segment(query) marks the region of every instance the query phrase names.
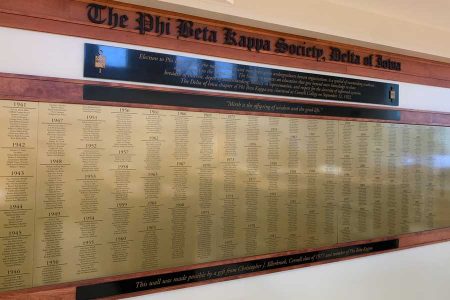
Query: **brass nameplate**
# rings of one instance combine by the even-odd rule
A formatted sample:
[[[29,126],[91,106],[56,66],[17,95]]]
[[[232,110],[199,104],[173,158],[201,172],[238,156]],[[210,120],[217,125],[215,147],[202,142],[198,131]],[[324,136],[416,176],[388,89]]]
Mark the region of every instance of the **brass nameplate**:
[[[426,230],[450,226],[450,128],[443,127],[228,114],[68,104],[0,101],[0,291],[186,265],[298,249],[332,245],[338,243]]]

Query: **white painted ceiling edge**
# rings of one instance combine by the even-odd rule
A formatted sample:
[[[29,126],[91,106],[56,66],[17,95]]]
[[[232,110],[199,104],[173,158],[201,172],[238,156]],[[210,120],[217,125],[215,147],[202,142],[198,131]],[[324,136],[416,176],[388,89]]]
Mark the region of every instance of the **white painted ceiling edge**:
[[[446,62],[450,62],[450,19],[448,15],[450,8],[450,0],[376,0],[228,0],[119,0],[124,2],[225,21],[282,32],[346,43],[381,50]]]

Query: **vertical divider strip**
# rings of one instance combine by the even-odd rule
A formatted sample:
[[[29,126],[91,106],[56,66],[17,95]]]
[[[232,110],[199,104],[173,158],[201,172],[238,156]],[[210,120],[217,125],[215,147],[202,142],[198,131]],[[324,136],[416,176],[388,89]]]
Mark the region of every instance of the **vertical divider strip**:
[[[33,258],[32,263],[32,270],[31,275],[32,283],[32,287],[34,287],[34,279],[35,261],[36,255],[35,251],[37,247],[36,246],[36,212],[37,205],[38,199],[38,180],[39,146],[39,135],[40,113],[40,102],[37,102],[37,117],[36,132],[37,130],[36,139],[36,150],[35,173],[35,182],[34,209],[34,226],[33,245],[32,254]]]

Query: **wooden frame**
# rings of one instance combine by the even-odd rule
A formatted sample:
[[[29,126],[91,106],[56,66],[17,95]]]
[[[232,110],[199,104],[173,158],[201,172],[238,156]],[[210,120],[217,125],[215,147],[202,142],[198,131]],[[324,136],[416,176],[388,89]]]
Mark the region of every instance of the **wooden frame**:
[[[89,1],[85,0],[2,0],[0,4],[0,26],[96,39],[179,51],[238,60],[323,71],[450,88],[450,64],[349,45],[302,37],[180,14],[104,0]],[[174,20],[180,18],[191,20],[196,24],[216,29],[221,34],[223,27],[230,27],[243,35],[252,35],[273,41],[278,37],[294,42],[326,47],[335,46],[363,55],[378,54],[394,59],[402,64],[402,71],[386,70],[366,66],[327,61],[318,61],[311,58],[297,57],[265,51],[255,52],[240,47],[176,37],[175,35],[161,36],[152,33],[141,35],[132,28],[110,28],[106,25],[93,24],[86,18],[86,5],[91,2],[107,5],[128,16],[132,21],[136,11],[159,15]],[[263,258],[274,258],[286,255],[303,253],[313,250],[322,250],[394,239],[399,239],[399,249],[403,249],[450,240],[450,227],[428,231],[340,244],[327,247],[275,253],[168,269],[102,278],[34,288],[4,293],[0,295],[1,299],[42,299],[50,296],[60,299],[74,299],[77,286],[127,279],[239,262],[246,262]],[[147,90],[174,91],[169,88],[159,88],[137,85],[53,78],[0,73],[0,99],[67,103],[100,104],[99,102],[83,100],[83,85],[88,83],[102,86],[135,88]],[[450,113],[424,111],[387,107],[383,109],[401,111],[401,121],[385,121],[392,123],[417,124],[443,126],[450,126]],[[227,280],[348,259],[351,257],[335,259],[290,267],[216,279],[124,295],[119,297],[138,295]],[[126,106],[198,111],[225,112],[221,110],[195,109],[136,104]],[[227,95],[233,97],[282,101],[276,97],[245,96]],[[351,118],[308,116],[290,116],[289,117],[349,120],[356,120]],[[332,105],[341,106],[374,108],[367,105],[338,103]],[[123,104],[113,102],[101,102],[101,105],[119,106]],[[319,103],[315,101],[298,99],[298,103]],[[176,89],[182,93],[200,93],[189,90]],[[256,113],[261,115],[284,116],[280,114],[265,113]],[[214,92],[202,93],[208,95],[224,95]],[[235,114],[254,114],[250,112],[237,112]],[[361,254],[350,258],[366,256],[371,254]],[[361,121],[375,121],[373,120],[357,119]]]
[[[199,94],[199,92],[185,89],[173,89],[164,87],[152,87],[140,85],[92,81],[74,80],[35,76],[0,73],[0,98],[4,99],[36,101],[93,104],[120,106],[121,104],[114,102],[107,102],[89,101],[83,100],[83,84],[90,84],[109,87],[121,87],[138,89],[143,90],[168,91],[190,94]],[[446,126],[450,126],[450,113],[426,111],[399,108],[397,107],[382,107],[386,110],[394,110],[401,111],[401,117],[400,121],[391,121],[375,120],[379,122],[431,125]],[[228,94],[227,97],[236,98],[269,100],[310,104],[330,105],[348,107],[373,108],[373,106],[368,105],[341,103],[321,103],[317,101],[305,100],[289,100],[276,97],[268,97]],[[229,111],[180,107],[160,106],[130,103],[126,106],[135,107],[143,107],[182,110],[220,112],[225,113]],[[345,120],[376,121],[369,119],[356,119],[348,118],[299,115],[287,115],[291,117],[329,119]],[[258,113],[233,111],[233,113],[240,114],[255,114],[262,115],[285,116],[282,114],[259,112]],[[223,93],[211,92],[202,92],[201,94],[216,96],[224,95]]]
[[[446,87],[450,87],[450,64],[381,51],[374,51],[367,48],[303,37],[260,29],[181,14],[105,0],[92,1],[88,0],[36,0],[31,2],[24,0],[5,0],[0,3],[0,26],[103,40],[152,47],[253,62],[339,73],[344,74],[370,77],[396,81]],[[386,70],[368,66],[329,61],[318,61],[313,58],[288,55],[265,51],[255,52],[242,47],[222,44],[221,40],[224,27],[232,28],[240,35],[257,37],[274,42],[276,38],[281,37],[292,43],[296,43],[322,47],[326,50],[331,46],[354,52],[362,57],[371,54],[380,54],[401,63],[401,71]],[[115,9],[118,13],[127,15],[130,23],[134,21],[136,11],[157,15],[175,22],[179,18],[192,21],[199,26],[207,26],[218,31],[218,43],[213,43],[179,37],[175,35],[176,23],[172,27],[172,34],[159,36],[153,33],[142,35],[133,26],[112,29],[106,24],[95,24],[89,21],[86,14],[86,6],[90,3],[98,3]]]
[[[279,257],[289,255],[306,253],[313,250],[318,251],[356,245],[363,245],[368,243],[399,239],[398,248],[380,252],[388,252],[435,243],[446,241],[450,241],[450,228],[442,228],[433,230],[387,237],[337,244],[330,246],[311,249],[304,249],[296,251],[289,251],[213,262],[187,266],[101,278],[33,288],[8,292],[0,294],[2,299],[41,299],[51,296],[60,299],[75,299],[77,287],[96,284],[170,273],[224,265],[233,263],[250,262],[254,260]],[[79,104],[98,104],[110,106],[122,106],[123,104],[114,102],[83,101],[83,84],[93,84],[102,86],[135,88],[147,90],[174,91],[169,88],[158,88],[146,86],[78,80],[72,80],[0,73],[0,98],[5,99],[38,102],[42,101],[47,102]],[[367,256],[371,253],[354,256],[304,264],[299,266],[293,266],[240,275],[232,276],[173,286],[110,297],[108,299],[115,299],[140,295],[223,281],[303,267]],[[392,107],[385,107],[389,109],[401,111],[401,121],[385,121],[392,123],[450,126],[450,114],[446,113],[419,111],[403,109]],[[194,109],[182,107],[169,107],[141,104],[128,104],[126,106],[196,111],[225,112],[220,110]],[[311,116],[290,116],[289,117],[368,121],[377,122],[381,121],[348,118]],[[245,96],[239,95],[240,98],[248,98],[269,99],[264,97]],[[357,107],[371,107],[367,105],[353,105],[337,104],[339,105]],[[256,113],[261,115],[284,116],[279,114],[263,113]],[[193,91],[176,89],[177,92],[186,93],[193,93]],[[255,114],[251,112],[238,112],[232,113],[241,114]],[[311,101],[297,100],[302,103],[315,103]],[[215,95],[220,95],[217,93],[210,92],[202,94]],[[269,100],[282,100],[274,97]],[[237,97],[235,94],[228,97]]]

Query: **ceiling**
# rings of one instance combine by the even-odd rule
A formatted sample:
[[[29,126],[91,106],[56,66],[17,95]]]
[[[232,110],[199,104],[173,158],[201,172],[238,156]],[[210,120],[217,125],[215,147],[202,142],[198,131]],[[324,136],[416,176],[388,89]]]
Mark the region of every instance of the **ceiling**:
[[[450,31],[450,0],[319,0],[316,2],[328,2],[334,4],[364,11],[369,13],[386,16],[392,18],[436,28],[443,30]],[[220,3],[227,6],[243,4],[249,0],[189,0],[185,1],[163,0],[118,0],[124,2],[128,2],[144,6],[154,6],[155,2],[182,4],[188,6],[195,2],[203,2],[206,9],[209,3]],[[276,6],[292,6],[292,0],[276,0]],[[296,0],[299,8],[309,1]]]
[[[362,10],[372,13],[402,20],[409,22],[442,29],[443,30],[450,31],[450,0],[325,0],[328,2]],[[279,0],[277,1],[281,2],[284,0]]]
[[[118,1],[183,13],[218,20],[304,36],[357,45],[370,48],[442,61],[450,62],[450,0],[116,0]]]

